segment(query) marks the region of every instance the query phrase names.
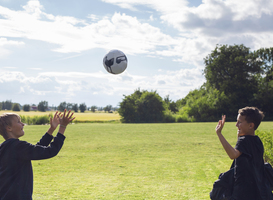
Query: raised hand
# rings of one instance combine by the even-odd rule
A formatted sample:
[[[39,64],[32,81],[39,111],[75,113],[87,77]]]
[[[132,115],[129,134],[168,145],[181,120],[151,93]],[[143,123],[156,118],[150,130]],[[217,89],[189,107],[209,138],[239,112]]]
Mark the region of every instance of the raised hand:
[[[71,113],[70,109],[66,114],[66,109],[65,109],[63,114],[62,115],[59,119],[60,123],[60,127],[61,127],[65,128],[69,123],[75,119],[75,117],[72,117],[74,113],[73,112]]]
[[[219,120],[219,121],[215,129],[217,134],[220,134],[223,128],[225,123],[226,117],[225,115],[222,115],[222,120]]]
[[[55,112],[53,119],[51,116],[50,119],[50,126],[55,129],[56,129],[60,122],[59,121],[60,115],[61,113],[57,111],[56,110],[56,114]]]
[[[59,125],[59,121],[60,115],[61,113],[57,111],[56,112],[53,117],[54,118],[50,117],[50,127],[47,132],[48,134],[52,135],[54,131],[57,127]]]

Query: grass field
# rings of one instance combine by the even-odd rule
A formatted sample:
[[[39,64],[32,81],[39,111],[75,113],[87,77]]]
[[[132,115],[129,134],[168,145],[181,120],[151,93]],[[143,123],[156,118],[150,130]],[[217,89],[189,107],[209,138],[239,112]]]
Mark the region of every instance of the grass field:
[[[109,121],[120,120],[121,116],[117,113],[113,113],[97,112],[96,113],[90,112],[86,112],[82,113],[78,112],[73,114],[75,116],[77,121],[81,122],[96,121]],[[41,116],[53,114],[55,113],[55,111],[39,112],[33,111],[27,112],[21,111],[17,112],[13,111],[9,111],[1,110],[0,112],[0,116],[2,113],[9,112],[16,113],[23,116],[31,116],[29,117],[37,116]]]
[[[163,124],[113,124],[109,123],[75,124],[69,125],[65,134],[67,138],[63,147],[59,154],[54,158],[47,160],[33,161],[34,181],[34,200],[40,199],[57,200],[72,199],[97,200],[101,199],[114,200],[122,200],[135,199],[139,200],[170,199],[203,200],[209,199],[209,193],[212,188],[213,183],[221,172],[227,171],[232,162],[225,153],[214,131],[217,122],[213,123],[185,123]],[[25,126],[25,136],[21,139],[35,144],[47,129],[47,125]],[[225,125],[223,133],[233,146],[236,142],[236,131],[235,122],[230,122]],[[263,122],[258,130],[272,130],[273,122]]]

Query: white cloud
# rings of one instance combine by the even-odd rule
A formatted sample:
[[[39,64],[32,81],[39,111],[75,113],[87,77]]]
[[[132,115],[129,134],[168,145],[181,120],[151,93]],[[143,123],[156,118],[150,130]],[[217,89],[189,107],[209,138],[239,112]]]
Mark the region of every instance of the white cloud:
[[[13,46],[17,46],[24,45],[24,42],[20,42],[12,40],[8,40],[7,38],[0,37],[0,58],[4,58],[11,54],[11,52],[8,48],[8,47]]]
[[[44,8],[43,7],[38,0],[32,0],[28,1],[27,5],[23,6],[24,10],[28,13],[29,13],[39,19],[42,13],[42,11],[40,11]]]
[[[268,15],[272,15],[273,11],[273,2],[270,0],[250,0],[252,1],[247,0],[243,0],[239,1],[235,0],[229,0],[225,2],[228,8],[229,7],[235,15],[233,16],[233,20],[244,20],[250,17],[257,18],[261,18],[261,17],[263,14]]]
[[[172,13],[177,11],[186,6],[187,6],[188,2],[185,0],[170,0],[166,1],[162,0],[148,0],[150,1],[144,0],[101,0],[108,3],[115,4],[123,8],[128,8],[133,10],[137,10],[137,5],[144,5],[152,8],[157,11],[164,13]]]
[[[11,45],[21,45],[25,43],[21,42],[9,40],[6,38],[2,38],[1,36],[0,41],[0,46]]]
[[[223,41],[230,44],[234,44],[233,38],[238,36],[238,34],[243,34],[247,37],[254,37],[248,41],[247,46],[256,46],[253,42],[258,35],[268,32],[272,34],[273,28],[269,25],[272,23],[273,5],[273,1],[269,0],[244,0],[240,1],[234,0],[203,0],[199,6],[193,7],[189,7],[186,1],[175,0],[165,1],[159,1],[153,0],[149,1],[139,0],[103,0],[106,2],[118,5],[122,3],[135,8],[139,5],[145,5],[155,10],[160,15],[163,22],[174,27],[181,32],[181,36],[187,40],[190,39],[195,43],[195,38],[202,38],[203,45],[205,45],[207,40],[211,40],[214,46],[218,43],[223,43]],[[263,35],[263,39],[262,43],[266,43],[266,41],[270,41],[270,35]]]
[[[34,99],[46,100],[48,101],[53,100],[49,104],[57,104],[61,102],[61,99],[66,99],[73,103],[72,99],[77,99],[77,101],[83,101],[78,98],[90,94],[104,96],[104,98],[110,99],[115,97],[120,99],[120,102],[124,94],[127,95],[131,94],[135,89],[139,88],[151,91],[156,89],[158,93],[163,96],[170,94],[176,99],[181,98],[186,95],[188,90],[195,89],[196,87],[200,87],[200,83],[204,81],[200,70],[196,69],[192,70],[188,69],[171,72],[172,71],[161,71],[165,75],[143,76],[137,76],[130,74],[126,71],[118,76],[102,72],[94,73],[65,72],[61,73],[53,72],[40,73],[36,76],[28,76],[22,72],[14,71],[0,71],[0,93],[7,95],[7,99],[17,95],[17,94],[24,95],[26,99],[21,99],[22,103],[28,101],[30,96]],[[95,104],[100,105],[99,99]],[[188,87],[179,87],[186,84]],[[178,86],[180,89],[176,90]],[[2,98],[6,98],[3,95]]]
[[[202,4],[195,8],[190,9],[191,12],[200,18],[205,20],[209,19],[212,20],[216,20],[221,18],[225,15],[226,11],[226,8],[223,1],[219,0],[203,0],[203,4]]]
[[[42,6],[40,5],[38,1],[30,1],[27,6],[22,7],[26,10],[20,11],[14,11],[0,6],[0,15],[4,16],[4,19],[0,19],[0,29],[5,31],[0,31],[0,36],[6,37],[25,38],[47,42],[59,45],[59,48],[54,49],[54,51],[65,53],[74,52],[79,52],[90,49],[97,48],[109,49],[116,48],[124,49],[128,54],[139,53],[147,53],[159,46],[172,45],[176,42],[171,37],[161,32],[159,28],[154,27],[146,23],[139,22],[137,18],[126,15],[125,14],[115,13],[111,19],[105,18],[94,23],[88,23],[82,20],[79,20],[73,17],[61,16],[55,16],[49,15],[41,11]],[[43,20],[45,18],[48,20]]]
[[[30,68],[28,69],[40,71],[43,69],[41,68]]]
[[[99,17],[93,14],[89,14],[87,17],[91,19],[92,21],[96,21],[100,18]]]

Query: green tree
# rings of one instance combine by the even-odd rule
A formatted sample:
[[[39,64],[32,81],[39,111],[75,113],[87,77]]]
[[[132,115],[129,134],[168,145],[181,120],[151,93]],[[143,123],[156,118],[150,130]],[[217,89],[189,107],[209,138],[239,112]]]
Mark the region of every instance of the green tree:
[[[38,107],[38,111],[40,111],[45,112],[48,108],[48,102],[46,101],[41,101],[40,103],[39,101]]]
[[[195,89],[197,90],[192,91],[185,97],[186,101],[185,109],[190,117],[192,117],[197,121],[214,121],[218,120],[221,115],[227,113],[225,113],[227,108],[229,108],[226,96],[223,92],[219,92],[219,90],[211,88],[206,88],[206,87],[205,83],[199,90]]]
[[[254,52],[259,58],[262,63],[262,68],[264,71],[264,73],[267,73],[268,71],[272,71],[273,61],[273,47],[269,48],[264,48],[258,49],[258,50]]]
[[[258,107],[262,110],[266,112],[265,119],[268,120],[273,120],[273,108],[272,104],[273,100],[273,49],[272,47],[270,48],[262,48],[254,52],[260,57],[258,58],[262,61],[262,65],[263,73],[257,76],[258,84],[258,89],[257,93],[254,94],[255,98],[255,100],[254,105]]]
[[[179,111],[178,108],[177,104],[175,104],[177,103],[171,100],[170,99],[168,94],[164,99],[164,101],[167,107],[171,112],[175,113]]]
[[[73,110],[73,104],[71,103],[67,103],[66,108],[68,110]]]
[[[73,110],[75,111],[73,112],[78,112],[79,109],[78,104],[73,104],[72,109]]]
[[[85,103],[83,103],[79,105],[80,112],[82,112],[82,113],[86,111],[87,107]]]
[[[13,103],[12,102],[11,100],[5,100],[7,101],[3,101],[2,104],[2,110],[11,110],[12,108]]]
[[[14,103],[12,107],[12,111],[20,111],[20,105],[18,103]]]
[[[215,49],[204,59],[205,67],[204,74],[207,81],[207,86],[218,90],[221,94],[222,92],[229,98],[229,103],[232,107],[228,109],[229,112],[235,114],[239,108],[253,103],[254,98],[254,94],[258,92],[258,82],[257,77],[262,71],[262,63],[261,59],[258,59],[258,55],[253,52],[249,52],[251,50],[243,45],[217,45]]]
[[[23,104],[23,110],[27,112],[30,111],[30,105],[29,104],[25,104],[24,106]]]
[[[163,111],[165,110],[163,101],[161,97],[155,92],[152,92],[144,91],[139,100],[137,100],[137,110],[140,120],[140,122],[149,122],[147,123],[154,122],[160,122],[162,121],[164,116],[164,112]]]
[[[96,111],[97,107],[98,106],[91,106],[91,111],[94,112]]]
[[[164,99],[164,102],[167,104],[169,104],[171,101],[169,97],[169,95],[166,95]]]
[[[172,101],[169,103],[168,109],[174,113],[177,113],[179,110],[177,105],[176,102]]]
[[[67,108],[67,104],[64,100],[64,102],[61,102],[58,107],[57,109],[61,112],[62,112]]]
[[[127,123],[141,122],[139,116],[137,112],[137,106],[136,102],[141,96],[143,92],[138,89],[132,94],[127,96],[124,95],[124,98],[120,104],[120,107],[118,111],[122,118],[121,121]]]
[[[106,105],[108,106],[104,107],[104,111],[109,113],[112,109],[112,105]]]
[[[120,103],[120,107],[118,111],[122,118],[122,122],[130,123],[141,122],[162,122],[164,118],[164,111],[165,109],[163,100],[156,92],[141,91],[138,89],[132,94],[124,97],[123,101]]]
[[[223,114],[227,114],[227,120],[233,120],[237,116],[237,112],[239,108],[247,106],[255,106],[266,112],[265,119],[268,120],[273,120],[273,108],[272,104],[273,100],[273,48],[262,48],[252,52],[248,48],[243,45],[235,45],[231,46],[225,45],[217,45],[216,47],[204,60],[206,66],[204,72],[206,83],[199,89],[192,91],[184,98],[177,101],[176,105],[180,108],[179,115],[193,119],[197,121],[215,121]]]

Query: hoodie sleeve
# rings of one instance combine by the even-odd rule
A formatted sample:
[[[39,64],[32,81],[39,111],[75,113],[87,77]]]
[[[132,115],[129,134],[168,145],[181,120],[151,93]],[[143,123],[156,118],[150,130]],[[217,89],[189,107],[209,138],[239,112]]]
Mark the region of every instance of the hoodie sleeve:
[[[52,140],[53,138],[53,136],[47,133],[45,133],[38,143],[36,145],[44,146],[48,146]]]
[[[50,144],[49,146],[43,146],[38,144],[45,144],[44,140],[39,142],[35,145],[33,145],[27,142],[21,141],[19,142],[17,146],[17,150],[19,155],[19,159],[26,160],[38,160],[51,158],[57,155],[60,150],[61,149],[65,139],[65,136],[59,133],[58,133],[56,137],[54,137],[54,139]],[[44,138],[40,139],[43,140],[43,139]]]

